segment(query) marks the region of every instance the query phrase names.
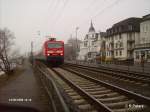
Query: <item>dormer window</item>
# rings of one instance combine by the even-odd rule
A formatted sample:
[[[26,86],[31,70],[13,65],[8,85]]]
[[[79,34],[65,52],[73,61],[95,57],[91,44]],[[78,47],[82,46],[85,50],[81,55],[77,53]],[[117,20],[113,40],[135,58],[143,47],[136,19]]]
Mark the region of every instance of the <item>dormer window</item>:
[[[131,32],[133,28],[133,26],[132,25],[128,25],[128,28]]]
[[[92,37],[94,37],[94,34],[92,34]]]
[[[121,25],[119,28],[119,31],[120,33],[122,29]]]

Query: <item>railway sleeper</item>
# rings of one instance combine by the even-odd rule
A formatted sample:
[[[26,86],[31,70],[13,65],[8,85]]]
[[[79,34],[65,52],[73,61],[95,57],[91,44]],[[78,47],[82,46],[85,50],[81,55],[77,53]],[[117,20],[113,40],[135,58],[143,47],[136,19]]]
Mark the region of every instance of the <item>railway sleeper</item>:
[[[74,91],[72,92],[66,93],[71,96],[74,96],[79,95]]]
[[[88,92],[87,90],[87,92],[93,95],[102,94],[111,93],[112,91],[107,89],[106,90],[98,91],[92,91]]]
[[[124,101],[112,103],[105,103],[105,105],[112,109],[121,108],[125,108],[127,106],[125,105],[131,104],[135,104],[137,103],[133,100],[126,100],[128,101]]]
[[[116,92],[111,92],[113,93],[99,95],[92,95],[96,98],[108,98],[117,96],[121,96]]]
[[[69,93],[70,92],[74,92],[74,90],[72,89],[65,89],[65,92]]]
[[[93,110],[94,110],[93,106],[92,106],[89,104],[85,104],[77,106],[80,107],[78,108],[82,110],[81,111],[85,112],[89,112]]]
[[[99,86],[101,85],[98,85],[94,86],[80,86],[81,88],[86,89],[93,89],[94,87],[97,88],[102,88],[103,90],[104,87]],[[105,88],[105,89],[106,89],[107,88]]]
[[[87,104],[87,101],[82,98],[83,99],[76,99],[75,98],[74,103],[78,105],[84,104]]]
[[[102,87],[98,88],[84,88],[84,90],[89,92],[92,91],[97,91],[106,90],[106,88],[100,88]]]
[[[67,89],[71,89],[71,87],[67,85],[62,85],[62,87],[66,90]]]
[[[76,83],[81,86],[79,87],[91,87],[89,86],[94,87],[97,85],[92,83],[93,84],[91,84],[87,82],[88,83]]]
[[[118,96],[116,97],[109,98],[105,98],[101,99],[103,98],[99,98],[97,99],[104,103],[113,103],[123,101],[127,101],[129,99],[127,97],[123,96]]]
[[[77,99],[75,100],[80,99],[83,98],[79,95],[75,95],[77,96],[72,96],[70,97],[74,100]]]

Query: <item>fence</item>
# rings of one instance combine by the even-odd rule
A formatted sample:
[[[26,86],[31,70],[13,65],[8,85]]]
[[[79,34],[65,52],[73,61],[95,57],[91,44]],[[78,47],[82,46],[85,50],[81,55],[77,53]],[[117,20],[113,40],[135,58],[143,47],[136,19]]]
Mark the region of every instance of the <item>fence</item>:
[[[61,95],[61,94],[55,82],[50,76],[51,75],[49,75],[43,70],[39,67],[36,66],[34,69],[35,69],[38,75],[38,76],[43,84],[49,96],[51,101],[52,101],[53,111],[56,112],[70,112],[67,105],[66,104],[62,96]]]

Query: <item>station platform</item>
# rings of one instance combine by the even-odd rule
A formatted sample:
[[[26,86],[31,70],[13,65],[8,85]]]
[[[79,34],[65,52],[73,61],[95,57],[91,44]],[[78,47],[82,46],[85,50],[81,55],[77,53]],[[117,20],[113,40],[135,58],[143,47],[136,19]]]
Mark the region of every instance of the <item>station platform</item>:
[[[3,85],[2,83],[0,86],[0,103],[5,104],[10,104],[24,106],[31,107],[37,109],[41,112],[53,112],[51,105],[51,103],[49,99],[49,97],[45,90],[40,81],[34,72],[33,73],[32,66],[29,64],[31,63],[26,62],[23,66],[23,71],[17,75],[11,76],[11,79],[5,81]]]

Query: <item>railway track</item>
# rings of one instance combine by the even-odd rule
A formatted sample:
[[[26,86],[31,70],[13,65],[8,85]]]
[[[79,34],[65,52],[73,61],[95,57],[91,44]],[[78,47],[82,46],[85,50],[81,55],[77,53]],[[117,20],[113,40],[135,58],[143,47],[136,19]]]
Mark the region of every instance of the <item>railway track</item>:
[[[72,70],[68,70],[70,71],[60,68],[54,68],[48,70],[51,71],[56,72],[54,73],[58,75],[53,75],[58,81],[61,85],[62,87],[65,91],[70,97],[73,101],[75,105],[77,105],[80,111],[91,112],[149,112],[150,110],[150,98],[142,96],[143,95],[136,94],[126,90],[112,85],[107,83],[85,75],[79,72]]]
[[[129,73],[122,71],[117,71],[109,69],[106,69],[94,67],[90,67],[81,65],[69,64],[65,64],[64,67],[67,66],[65,67],[71,66],[71,67],[79,70],[80,69],[88,71],[90,71],[98,73],[103,73],[98,75],[103,75],[104,77],[104,75],[109,77],[116,78],[116,79],[128,81],[133,83],[142,85],[147,86],[149,86],[150,84],[150,75],[141,74],[137,73]]]

